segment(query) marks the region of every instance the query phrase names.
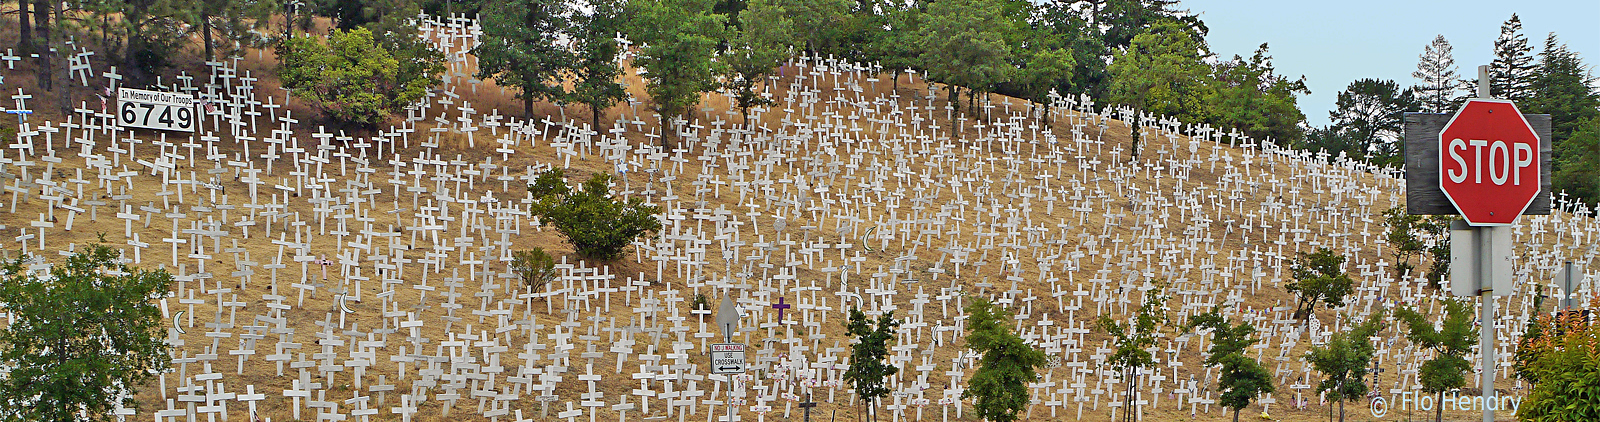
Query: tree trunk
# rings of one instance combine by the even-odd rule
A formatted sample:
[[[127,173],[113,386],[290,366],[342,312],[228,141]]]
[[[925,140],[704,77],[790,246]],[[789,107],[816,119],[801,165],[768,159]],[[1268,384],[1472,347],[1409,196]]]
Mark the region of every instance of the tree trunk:
[[[34,6],[34,24],[39,36],[40,46],[39,50],[37,76],[39,88],[46,91],[52,90],[52,85],[50,80],[51,70],[51,60],[53,55],[51,51],[51,39],[49,19],[49,13],[51,5],[49,0],[37,0]]]
[[[215,61],[213,35],[213,27],[211,23],[211,17],[203,13],[199,16],[202,22],[201,29],[203,40],[206,61]]]
[[[1443,391],[1442,390],[1436,393],[1436,403],[1439,403],[1436,407],[1436,422],[1442,422],[1442,412],[1443,408],[1442,401],[1442,395]]]
[[[1239,408],[1235,408],[1233,412],[1233,422],[1238,422],[1239,420],[1239,414],[1241,409]]]
[[[900,70],[896,70],[892,72],[892,88],[891,93],[897,92],[898,88],[898,80],[901,74]]]
[[[591,103],[589,105],[591,109],[593,130],[594,130],[598,133],[603,133],[599,124],[605,110],[597,103]]]
[[[522,98],[524,107],[524,119],[532,121],[533,113],[534,101],[532,96],[528,89],[524,86]]]
[[[29,16],[30,10],[30,6],[28,0],[19,0],[19,24],[20,28],[19,37],[17,48],[22,55],[30,54],[34,49],[32,33],[32,27]]]
[[[1339,422],[1345,422],[1345,413],[1344,404],[1345,400],[1339,400]]]

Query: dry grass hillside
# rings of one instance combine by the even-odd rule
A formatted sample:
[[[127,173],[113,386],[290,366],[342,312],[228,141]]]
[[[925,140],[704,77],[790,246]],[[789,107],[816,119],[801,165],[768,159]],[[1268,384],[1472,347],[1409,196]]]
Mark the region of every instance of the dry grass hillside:
[[[889,73],[843,60],[796,59],[767,85],[775,103],[743,122],[724,94],[707,94],[684,131],[663,141],[636,71],[625,77],[636,102],[606,109],[607,128],[589,128],[587,110],[540,103],[535,118],[522,120],[520,101],[490,81],[476,81],[463,30],[436,21],[426,34],[453,58],[450,78],[414,111],[375,133],[329,133],[315,112],[277,88],[270,51],[251,51],[220,69],[186,64],[179,71],[234,93],[197,134],[117,129],[95,103],[65,115],[42,103],[60,93],[36,92],[29,62],[3,72],[5,91],[34,96],[17,140],[1,151],[0,248],[50,261],[101,236],[141,267],[166,269],[179,279],[162,308],[172,326],[173,370],[141,389],[136,419],[261,418],[275,420],[721,420],[730,410],[745,421],[801,419],[797,402],[811,394],[816,419],[855,420],[862,407],[841,381],[850,350],[842,325],[849,306],[903,318],[891,360],[901,369],[879,411],[896,420],[973,420],[971,401],[955,401],[977,361],[961,347],[967,297],[986,296],[1016,312],[1015,330],[1051,356],[1025,416],[1031,420],[1108,420],[1121,414],[1122,375],[1105,367],[1109,338],[1092,325],[1102,315],[1125,319],[1148,289],[1159,288],[1173,322],[1156,347],[1157,367],[1135,381],[1143,418],[1219,420],[1233,416],[1214,404],[1216,371],[1200,364],[1210,337],[1180,330],[1187,318],[1218,306],[1230,319],[1255,324],[1263,340],[1252,352],[1276,375],[1278,393],[1244,411],[1254,420],[1321,420],[1329,410],[1306,385],[1321,378],[1298,357],[1355,318],[1399,305],[1434,311],[1445,292],[1394,275],[1381,211],[1403,204],[1403,181],[1386,171],[1156,119],[1134,154],[1125,113],[1065,100],[1048,115],[1020,100],[990,95],[977,112],[951,110],[941,88],[909,74],[892,90]],[[571,182],[624,169],[613,190],[663,207],[664,231],[613,262],[588,262],[528,214],[527,181],[551,167],[564,167]],[[1502,300],[1501,358],[1531,313],[1532,286],[1549,284],[1559,263],[1574,259],[1590,274],[1595,222],[1559,203],[1555,215],[1526,217],[1516,228],[1518,293]],[[1321,246],[1338,251],[1360,287],[1346,308],[1320,311],[1307,326],[1289,319],[1289,260]],[[735,342],[750,344],[750,373],[732,377],[707,373],[706,344],[721,340],[711,314],[691,308],[698,294],[715,304],[725,293],[736,298],[745,316]],[[1428,356],[1392,328],[1383,332],[1376,387],[1391,404],[1416,387],[1415,366]],[[507,268],[511,251],[541,247],[562,259],[560,279],[538,290],[526,288]],[[1393,420],[1432,413],[1398,408],[1372,418],[1365,402],[1346,405],[1358,419]],[[110,81],[94,76],[68,82],[76,98],[90,98]],[[1506,394],[1523,396],[1502,359],[1496,367]],[[1447,409],[1446,417],[1467,420],[1477,412]],[[775,303],[793,304],[779,321]]]

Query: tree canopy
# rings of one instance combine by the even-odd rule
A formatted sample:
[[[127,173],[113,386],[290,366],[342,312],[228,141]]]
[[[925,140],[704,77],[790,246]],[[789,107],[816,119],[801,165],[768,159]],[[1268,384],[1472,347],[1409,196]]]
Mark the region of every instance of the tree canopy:
[[[1045,365],[1045,355],[1011,331],[1008,325],[1012,319],[1012,313],[1008,310],[995,306],[985,298],[973,297],[966,308],[968,334],[966,338],[966,347],[981,356],[977,369],[968,381],[968,388],[962,392],[962,398],[975,398],[974,407],[979,418],[994,422],[1011,422],[1017,420],[1019,413],[1025,410],[1030,401],[1028,384],[1038,380],[1037,370]]]
[[[132,408],[134,388],[147,382],[170,364],[169,345],[165,342],[162,313],[155,302],[169,295],[173,277],[163,270],[150,271],[129,266],[116,249],[97,243],[73,251],[64,262],[50,265],[47,270],[34,267],[44,260],[30,261],[18,258],[0,266],[0,306],[10,314],[9,324],[0,330],[0,366],[9,370],[0,374],[0,404],[0,420],[59,421],[109,421],[118,419],[110,413],[119,406]]]

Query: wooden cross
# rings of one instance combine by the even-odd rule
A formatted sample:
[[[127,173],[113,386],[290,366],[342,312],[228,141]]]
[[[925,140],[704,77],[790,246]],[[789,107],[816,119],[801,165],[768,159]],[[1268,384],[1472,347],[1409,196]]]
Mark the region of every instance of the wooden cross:
[[[806,401],[799,403],[798,406],[803,410],[804,414],[803,422],[809,422],[809,418],[812,407],[813,409],[818,404],[811,400],[811,396],[808,392]]]
[[[783,319],[784,311],[792,307],[791,305],[784,303],[784,298],[780,297],[777,303],[771,305],[771,307],[777,310],[779,314],[777,319],[781,322]]]

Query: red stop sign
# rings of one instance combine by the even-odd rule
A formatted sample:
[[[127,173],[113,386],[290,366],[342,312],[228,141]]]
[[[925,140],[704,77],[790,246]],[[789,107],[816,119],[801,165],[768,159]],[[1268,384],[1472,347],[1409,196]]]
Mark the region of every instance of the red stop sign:
[[[1474,226],[1509,225],[1530,205],[1540,189],[1540,156],[1538,136],[1513,103],[1503,100],[1472,99],[1468,101],[1440,133],[1440,187],[1467,222]]]

